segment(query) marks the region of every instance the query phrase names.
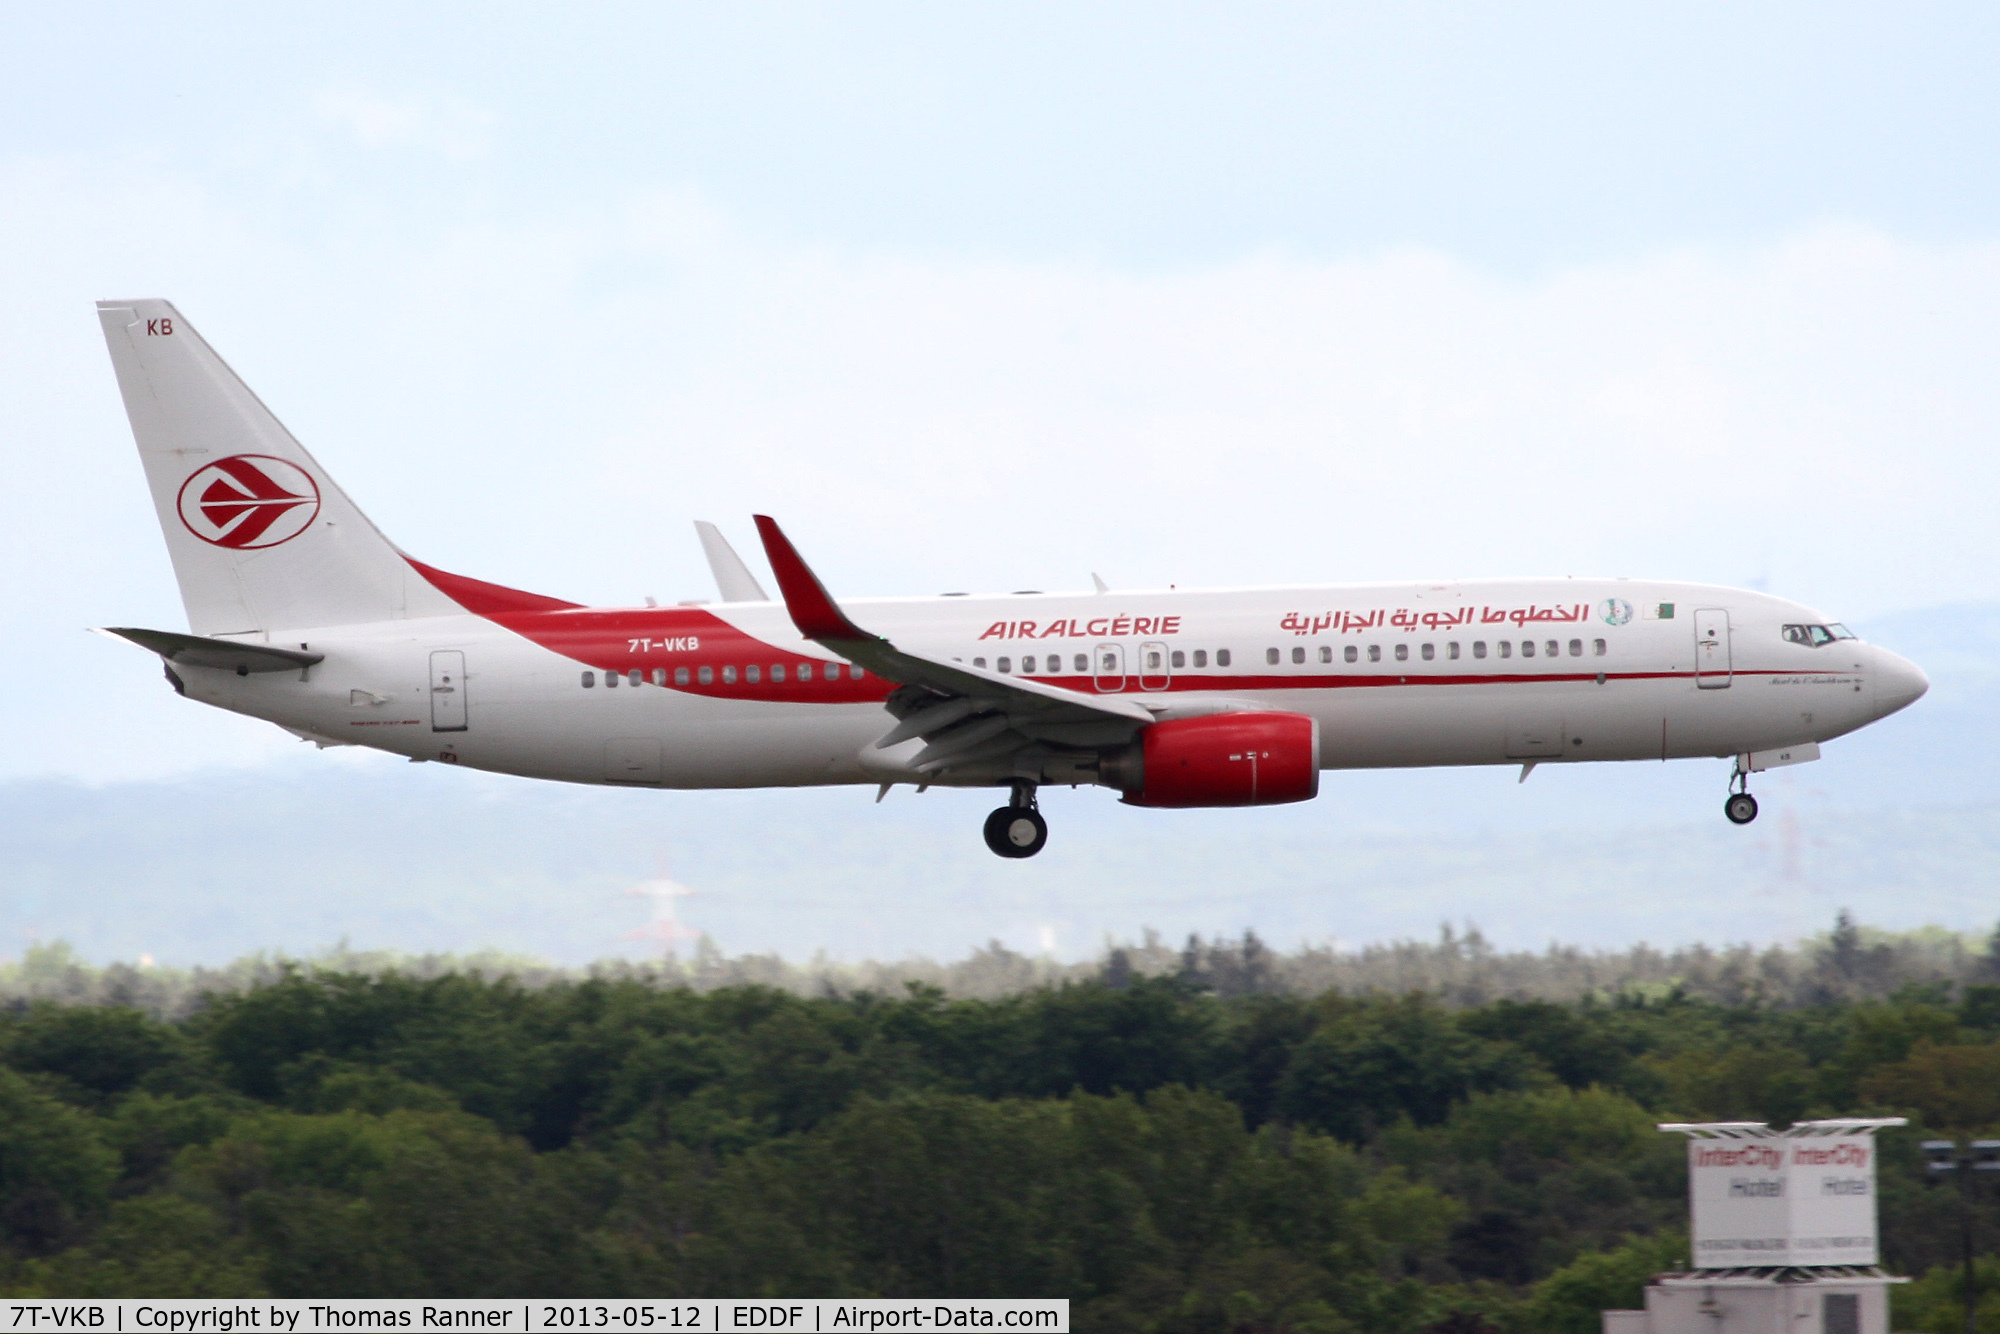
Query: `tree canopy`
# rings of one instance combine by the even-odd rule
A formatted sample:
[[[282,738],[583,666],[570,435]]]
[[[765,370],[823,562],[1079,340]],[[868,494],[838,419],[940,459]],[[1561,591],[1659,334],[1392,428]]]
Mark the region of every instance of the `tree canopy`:
[[[1652,1128],[1664,1119],[1790,1119],[1871,1112],[1912,1115],[1919,1127],[1885,1137],[1880,1188],[1888,1263],[1919,1274],[1952,1262],[1955,1198],[1923,1175],[1915,1142],[1926,1133],[2000,1130],[2000,987],[1926,982],[1885,996],[1729,1003],[1675,992],[1450,1006],[1425,994],[1217,994],[1212,977],[1119,972],[977,1001],[915,984],[896,993],[805,996],[753,985],[698,991],[629,977],[527,981],[466,971],[427,975],[291,968],[170,1020],[111,1004],[20,1003],[0,1014],[0,1288],[21,1295],[1052,1295],[1072,1297],[1078,1328],[1114,1331],[1558,1331],[1592,1329],[1598,1308],[1635,1302],[1646,1275],[1686,1262],[1684,1145]],[[1979,1219],[1981,1249],[2000,1250],[2000,1213]]]

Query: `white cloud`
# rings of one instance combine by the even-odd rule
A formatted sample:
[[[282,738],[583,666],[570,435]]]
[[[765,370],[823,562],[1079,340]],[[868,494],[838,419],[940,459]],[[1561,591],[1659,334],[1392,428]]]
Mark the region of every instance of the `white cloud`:
[[[332,88],[321,91],[313,100],[320,121],[342,129],[364,147],[375,149],[409,149],[438,155],[457,163],[483,156],[491,150],[491,133],[496,121],[494,115],[460,98],[396,98],[357,88]]]

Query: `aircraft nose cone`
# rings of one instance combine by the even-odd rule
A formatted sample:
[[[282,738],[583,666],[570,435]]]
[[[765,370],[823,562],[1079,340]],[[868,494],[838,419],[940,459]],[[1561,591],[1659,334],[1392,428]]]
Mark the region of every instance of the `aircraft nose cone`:
[[[1915,702],[1929,690],[1928,677],[1917,665],[1891,652],[1878,649],[1878,659],[1874,675],[1878,718],[1896,712]]]

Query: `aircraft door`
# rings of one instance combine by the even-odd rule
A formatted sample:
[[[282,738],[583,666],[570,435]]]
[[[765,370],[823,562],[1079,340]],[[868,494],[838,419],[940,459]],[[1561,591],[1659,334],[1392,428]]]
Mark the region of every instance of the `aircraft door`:
[[[1138,667],[1139,689],[1147,691],[1163,691],[1169,688],[1171,670],[1169,665],[1168,648],[1164,642],[1145,642],[1138,647],[1139,661]]]
[[[1727,688],[1731,683],[1733,672],[1730,621],[1726,609],[1697,609],[1694,614],[1696,664],[1695,673],[1697,687],[1705,689]]]
[[[454,650],[433,651],[430,656],[430,691],[432,727],[434,732],[468,731],[467,701],[465,686],[465,658],[463,652]]]
[[[1096,689],[1100,692],[1112,692],[1124,690],[1126,682],[1126,672],[1123,646],[1115,643],[1101,643],[1094,649],[1094,679]]]

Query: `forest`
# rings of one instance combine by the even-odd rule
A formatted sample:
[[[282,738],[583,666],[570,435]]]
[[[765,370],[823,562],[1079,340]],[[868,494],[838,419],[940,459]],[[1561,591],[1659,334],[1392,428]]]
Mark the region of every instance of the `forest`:
[[[1923,1170],[1922,1138],[2000,1133],[2000,943],[1865,933],[1847,920],[1797,951],[1683,960],[1686,977],[1638,979],[1572,961],[1480,959],[1462,935],[1405,950],[1394,972],[1422,987],[1339,980],[1245,940],[1111,951],[1094,965],[968,996],[947,977],[852,985],[622,967],[568,975],[495,964],[259,963],[203,979],[88,969],[55,953],[0,969],[0,1296],[550,1296],[1065,1296],[1084,1331],[1595,1334],[1601,1308],[1636,1305],[1646,1277],[1686,1265],[1684,1140],[1655,1130],[1658,1121],[1903,1114],[1915,1124],[1883,1135],[1880,1184],[1885,1265],[1916,1280],[1896,1290],[1897,1329],[1959,1330],[1959,1195]],[[1984,1330],[2000,1331],[2000,1187],[1974,1200]]]

